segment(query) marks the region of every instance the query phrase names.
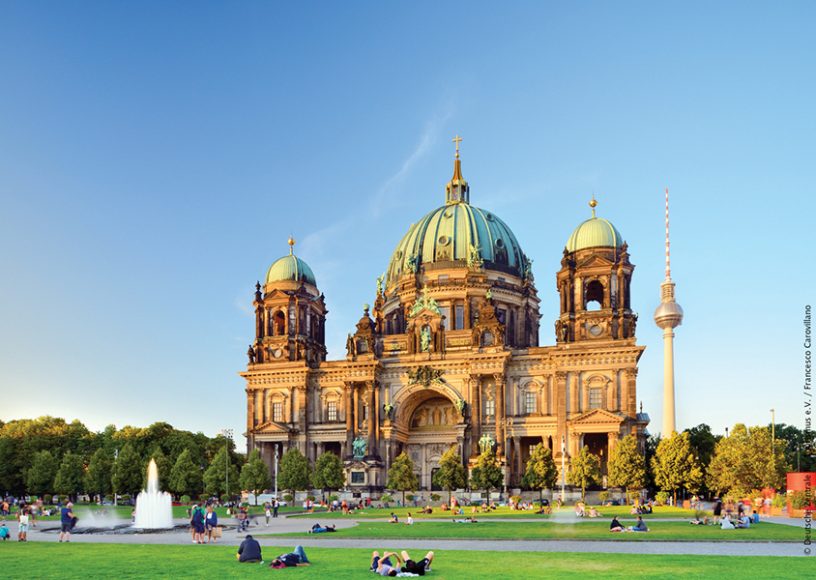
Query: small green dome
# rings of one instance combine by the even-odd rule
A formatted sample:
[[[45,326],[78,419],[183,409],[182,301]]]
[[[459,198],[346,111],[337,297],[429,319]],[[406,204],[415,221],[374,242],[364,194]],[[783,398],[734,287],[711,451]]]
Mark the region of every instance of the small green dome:
[[[567,241],[566,246],[567,251],[571,253],[583,249],[597,247],[620,248],[623,246],[623,239],[620,233],[611,222],[603,218],[599,218],[594,216],[580,224],[573,232]]]
[[[301,281],[317,287],[315,277],[311,269],[305,261],[292,254],[277,259],[269,268],[266,277],[266,284],[283,281]]]
[[[471,248],[477,249],[485,268],[503,271],[521,277],[526,275],[527,260],[515,236],[508,226],[495,214],[475,207],[466,202],[450,203],[433,210],[410,228],[399,243],[392,256],[387,272],[387,283],[395,282],[401,275],[418,270],[422,264],[449,262],[466,262],[473,259]]]

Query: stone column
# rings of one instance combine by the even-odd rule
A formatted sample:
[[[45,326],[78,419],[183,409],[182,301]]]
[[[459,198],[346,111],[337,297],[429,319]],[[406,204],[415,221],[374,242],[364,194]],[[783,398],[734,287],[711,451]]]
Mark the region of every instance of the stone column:
[[[367,386],[366,396],[367,394],[369,412],[368,413],[368,455],[376,455],[376,441],[375,437],[376,426],[375,387],[375,382],[370,382]]]
[[[554,394],[557,423],[557,429],[556,434],[558,441],[558,449],[560,454],[560,442],[562,437],[566,435],[566,409],[567,387],[566,380],[567,374],[564,372],[556,372],[554,382],[555,390]]]
[[[500,453],[507,457],[507,447],[505,439],[506,412],[505,379],[503,374],[494,374],[496,405],[496,414],[495,418],[496,424],[496,435]]]
[[[344,389],[344,400],[346,424],[346,451],[345,455],[350,456],[352,453],[352,444],[354,437],[354,417],[353,398],[352,393],[354,389],[353,383],[346,383]]]
[[[246,392],[247,394],[247,430],[251,433],[255,425],[255,392],[247,388]]]
[[[471,419],[472,425],[472,456],[477,456],[480,452],[478,443],[481,436],[481,418],[482,414],[481,389],[480,376],[470,377],[470,383],[472,391],[472,415]]]
[[[377,382],[373,382],[373,389],[374,393],[373,400],[373,406],[372,410],[374,419],[373,423],[374,425],[374,447],[371,454],[380,458],[380,413],[381,407],[380,403],[379,386],[380,386]]]
[[[636,380],[638,372],[638,368],[632,368],[625,371],[626,385],[626,391],[627,395],[625,403],[625,413],[633,418],[637,413],[636,406]]]
[[[513,444],[515,456],[516,464],[516,475],[514,481],[521,483],[520,482],[524,472],[523,459],[521,444],[521,438],[517,436],[513,438]]]
[[[352,404],[354,416],[353,427],[353,437],[356,437],[360,427],[360,420],[362,416],[360,406],[360,387],[354,385],[352,392]]]

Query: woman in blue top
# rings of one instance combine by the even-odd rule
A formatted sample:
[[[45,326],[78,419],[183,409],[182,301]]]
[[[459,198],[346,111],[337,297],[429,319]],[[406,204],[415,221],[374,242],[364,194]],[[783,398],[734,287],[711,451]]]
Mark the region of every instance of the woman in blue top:
[[[217,515],[212,505],[208,505],[205,520],[206,531],[207,531],[208,543],[217,541],[217,537],[214,536],[214,531],[218,524]]]
[[[203,544],[203,535],[205,530],[204,521],[204,511],[196,505],[193,510],[192,520],[192,524],[194,532],[194,543]]]

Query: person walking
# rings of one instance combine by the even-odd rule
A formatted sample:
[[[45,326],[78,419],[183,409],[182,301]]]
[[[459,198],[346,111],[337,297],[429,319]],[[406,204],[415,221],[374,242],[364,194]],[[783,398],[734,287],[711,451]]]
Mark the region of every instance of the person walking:
[[[279,503],[277,497],[274,501],[273,506],[273,517],[276,518],[278,517]]]
[[[76,518],[72,510],[73,506],[72,502],[69,501],[60,511],[61,531],[59,535],[59,542],[70,542],[70,535],[76,521]]]
[[[265,506],[265,522],[267,527],[269,527],[270,519],[272,516],[272,512],[270,504],[267,503]]]
[[[27,541],[27,534],[29,527],[30,515],[30,511],[28,507],[21,507],[18,512],[18,541],[25,542]]]

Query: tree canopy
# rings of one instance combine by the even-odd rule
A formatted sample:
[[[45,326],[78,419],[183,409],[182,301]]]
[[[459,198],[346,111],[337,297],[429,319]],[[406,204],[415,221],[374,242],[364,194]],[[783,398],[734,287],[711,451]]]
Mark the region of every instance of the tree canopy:
[[[294,496],[294,491],[307,489],[310,485],[311,479],[311,471],[308,459],[300,452],[297,448],[293,447],[283,454],[280,460],[278,478],[278,487],[282,489],[290,491]]]
[[[645,460],[638,447],[638,443],[635,434],[630,434],[620,440],[611,454],[608,466],[608,482],[610,486],[621,487],[630,492],[643,489],[647,482],[647,468]]]
[[[467,474],[458,451],[458,446],[453,446],[445,452],[440,459],[439,468],[433,477],[433,483],[445,490],[449,492],[449,503],[451,500],[453,491],[457,489],[465,487],[467,480]]]
[[[418,487],[418,480],[416,476],[414,464],[410,457],[404,451],[396,457],[388,471],[388,475],[386,487],[393,490],[402,492],[402,502],[405,506],[405,491],[415,491]]]
[[[683,488],[692,493],[697,493],[704,482],[704,472],[694,453],[688,432],[679,433],[675,432],[669,438],[661,440],[657,448],[652,464],[656,484],[662,491],[672,492],[675,505],[677,490]]]
[[[319,456],[316,462],[313,477],[313,485],[317,488],[325,490],[337,490],[343,487],[345,483],[345,478],[342,461],[335,453],[327,452]]]
[[[539,490],[541,498],[545,489],[551,489],[555,486],[558,476],[558,471],[553,459],[551,450],[540,442],[532,450],[530,458],[527,462],[524,475],[522,479],[522,484],[526,487]]]
[[[255,503],[257,506],[258,500],[258,495],[264,490],[271,487],[273,483],[268,467],[261,457],[260,452],[256,449],[249,454],[247,461],[242,468],[240,476],[240,485],[242,489],[247,490],[255,495]]]
[[[601,479],[601,462],[599,457],[591,453],[589,447],[584,446],[576,456],[571,459],[570,466],[568,473],[568,482],[572,485],[581,487],[582,500],[585,500],[586,487],[599,484]]]
[[[489,501],[490,492],[494,489],[499,489],[503,486],[504,476],[501,467],[497,458],[492,450],[487,450],[479,455],[476,463],[471,472],[471,487],[475,489],[481,489],[486,491]]]

